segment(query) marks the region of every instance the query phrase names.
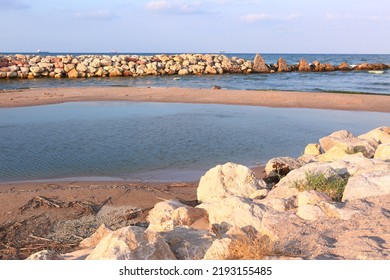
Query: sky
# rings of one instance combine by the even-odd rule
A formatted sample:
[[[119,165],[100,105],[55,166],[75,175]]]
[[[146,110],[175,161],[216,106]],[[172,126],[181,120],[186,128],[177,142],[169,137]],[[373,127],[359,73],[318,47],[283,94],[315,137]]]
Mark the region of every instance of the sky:
[[[233,53],[351,53],[366,54],[371,53],[390,54],[390,0],[243,0],[239,1],[227,0],[135,0],[131,1],[117,0],[78,1],[74,0],[0,0],[0,17],[2,24],[0,36],[0,52],[34,52],[38,49],[53,52],[108,52],[113,51],[131,53],[211,53],[221,51]]]

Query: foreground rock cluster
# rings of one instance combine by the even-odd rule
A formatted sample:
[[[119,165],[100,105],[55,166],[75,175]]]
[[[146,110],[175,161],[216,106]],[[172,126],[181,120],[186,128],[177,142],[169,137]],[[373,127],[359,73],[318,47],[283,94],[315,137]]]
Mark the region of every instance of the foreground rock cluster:
[[[63,255],[50,251],[37,252],[28,259],[72,259],[76,258],[89,260],[108,259],[231,259],[238,256],[232,252],[237,250],[237,240],[241,240],[238,251],[253,251],[266,249],[256,247],[252,241],[266,237],[273,249],[265,253],[267,259],[390,259],[390,127],[380,127],[357,137],[347,131],[338,131],[320,139],[318,143],[309,144],[300,158],[281,157],[270,160],[266,167],[267,178],[258,179],[252,171],[246,167],[235,163],[228,163],[211,168],[200,180],[197,191],[198,205],[194,206],[184,202],[168,200],[157,203],[149,213],[147,228],[134,226],[126,227],[113,231],[103,225],[90,237],[81,242],[79,251]],[[297,187],[307,184],[310,176],[344,180],[346,184],[340,200],[336,201],[324,192],[313,189],[302,190]],[[251,258],[244,254],[241,258]]]
[[[52,56],[26,55],[16,54],[18,55],[4,55],[0,56],[0,78],[12,79],[15,78],[24,79],[44,77],[59,78],[117,77],[122,76],[126,77],[133,76],[133,77],[151,75],[212,75],[230,73],[242,73],[240,74],[259,73],[292,72],[292,71],[309,72],[341,71],[364,70],[385,70],[390,68],[389,65],[379,63],[373,64],[349,65],[345,62],[338,66],[328,64],[323,64],[316,60],[310,64],[302,58],[297,65],[287,65],[286,61],[281,57],[276,64],[267,64],[260,55],[256,55],[254,61],[250,61],[236,57],[229,58],[225,55],[207,54],[190,54],[142,56],[134,55],[83,55],[79,56],[65,55]]]

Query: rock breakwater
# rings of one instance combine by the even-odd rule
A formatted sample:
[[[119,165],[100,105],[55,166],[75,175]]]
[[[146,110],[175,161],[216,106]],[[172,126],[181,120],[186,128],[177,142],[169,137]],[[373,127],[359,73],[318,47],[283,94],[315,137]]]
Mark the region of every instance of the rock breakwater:
[[[132,55],[84,55],[76,56],[68,55],[48,56],[15,54],[17,55],[0,55],[0,78],[7,79],[28,79],[44,77],[57,78],[78,78],[101,77],[132,77],[152,75],[200,75],[235,74],[290,72],[318,72],[341,71],[382,71],[390,68],[390,66],[382,63],[353,65],[348,65],[345,61],[338,66],[327,63],[323,64],[318,61],[310,63],[302,59],[298,64],[288,65],[284,59],[280,58],[276,64],[267,64],[258,53],[253,61],[237,57],[228,57],[224,55],[210,54],[187,54],[167,55],[163,54],[150,56]]]

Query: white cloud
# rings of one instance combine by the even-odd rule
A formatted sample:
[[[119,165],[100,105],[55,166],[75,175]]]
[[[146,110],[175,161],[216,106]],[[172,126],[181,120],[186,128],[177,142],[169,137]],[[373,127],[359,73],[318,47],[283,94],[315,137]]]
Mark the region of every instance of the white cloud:
[[[257,14],[249,14],[241,17],[241,20],[246,22],[249,23],[261,21],[271,20],[280,21],[291,21],[297,19],[301,17],[302,16],[298,14],[282,15],[272,15],[264,13],[259,13]]]
[[[273,18],[273,16],[264,13],[260,13],[258,14],[249,14],[241,17],[241,21],[242,20],[249,23],[254,22],[267,20]]]
[[[376,16],[365,16],[346,14],[338,14],[327,12],[325,15],[325,19],[329,21],[337,21],[346,20],[365,21],[377,21],[381,19],[380,17]]]
[[[111,20],[117,18],[118,16],[110,11],[106,10],[100,10],[96,11],[92,11],[76,12],[73,15],[74,17],[78,19],[97,20]]]
[[[160,13],[177,14],[203,14],[207,12],[203,9],[200,1],[166,0],[155,0],[149,2],[145,5],[145,9],[153,11]]]

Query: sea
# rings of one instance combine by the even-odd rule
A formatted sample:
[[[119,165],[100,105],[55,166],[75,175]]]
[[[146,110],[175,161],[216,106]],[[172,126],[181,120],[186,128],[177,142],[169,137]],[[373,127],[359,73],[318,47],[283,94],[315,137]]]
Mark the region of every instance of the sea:
[[[232,162],[254,167],[265,164],[271,158],[281,156],[299,157],[308,143],[317,143],[318,139],[338,130],[346,129],[357,135],[361,134],[380,126],[390,126],[390,113],[311,109],[273,108],[257,106],[237,106],[233,105],[125,102],[77,102],[40,106],[0,109],[0,182],[82,180],[154,181],[163,182],[196,181],[209,169],[216,165]],[[285,90],[390,94],[390,73],[387,69],[382,75],[365,72],[295,73],[174,77],[176,76],[123,78],[54,79],[14,80],[0,80],[0,90],[31,88],[96,86],[117,87],[171,87],[208,88],[214,85],[229,89]],[[323,63],[340,64],[343,60],[352,65],[366,62],[390,64],[390,55],[353,55],[263,54],[266,63],[275,63],[279,57],[284,57],[289,64],[297,63],[301,58],[311,61],[318,60]],[[256,54],[224,54],[252,60]]]

